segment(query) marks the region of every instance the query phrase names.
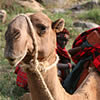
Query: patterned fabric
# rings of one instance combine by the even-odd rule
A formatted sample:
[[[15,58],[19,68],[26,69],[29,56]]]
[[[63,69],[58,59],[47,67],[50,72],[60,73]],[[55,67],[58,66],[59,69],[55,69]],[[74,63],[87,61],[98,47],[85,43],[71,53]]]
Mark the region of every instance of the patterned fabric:
[[[28,84],[27,81],[27,75],[23,70],[21,67],[21,63],[20,63],[16,66],[15,73],[16,75],[17,73],[16,84],[20,87],[21,87],[25,89],[27,89]]]
[[[100,70],[100,44],[97,43],[93,46],[88,43],[87,38],[88,35],[92,33],[91,32],[95,31],[96,30],[99,34],[100,32],[100,27],[96,27],[98,28],[94,28],[84,32],[78,36],[75,40],[73,44],[73,48],[76,47],[81,46],[82,48],[82,49],[73,55],[72,54],[72,59],[76,64],[76,65],[72,71],[65,80],[63,84],[63,86],[67,92],[70,92],[68,93],[73,94],[76,89],[77,89],[77,85],[80,79],[80,77],[82,73],[83,72],[85,67],[85,63],[86,63],[90,61],[92,61],[94,65],[97,69],[99,72]],[[88,65],[92,63],[90,63],[87,65],[90,66]]]
[[[57,47],[56,51],[60,59],[60,61],[58,62],[66,64],[69,62],[70,62],[70,58],[66,49],[67,48],[62,49],[57,43]]]
[[[92,56],[92,60],[94,65],[97,69],[99,72],[100,70],[100,44],[96,44],[93,46],[86,46],[85,43],[87,41],[86,38],[90,33],[91,35],[91,32],[96,31],[94,30],[98,31],[99,34],[100,32],[100,27],[96,27],[98,28],[89,29],[91,30],[86,31],[78,36],[75,40],[73,44],[73,49],[75,47],[82,46],[83,49],[78,52],[74,55],[72,57],[73,61],[77,64],[80,60],[81,59],[91,56]]]
[[[67,48],[63,48],[63,50],[58,44],[57,47],[56,51],[59,57],[59,63],[68,64],[69,69],[65,70],[59,70],[60,74],[58,72],[58,76],[59,76],[63,79],[61,80],[65,80],[67,74],[69,74],[71,67],[72,67],[70,58],[66,49]]]

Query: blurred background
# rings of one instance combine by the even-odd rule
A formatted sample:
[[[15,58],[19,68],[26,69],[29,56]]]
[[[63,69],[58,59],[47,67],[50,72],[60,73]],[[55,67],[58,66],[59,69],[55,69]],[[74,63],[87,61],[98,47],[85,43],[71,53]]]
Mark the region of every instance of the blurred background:
[[[0,0],[0,100],[16,100],[26,92],[25,90],[16,86],[16,76],[14,73],[15,68],[12,68],[4,57],[4,48],[5,42],[4,35],[8,24],[11,20],[14,17],[18,14],[23,13],[32,13],[40,11],[42,11],[48,15],[52,20],[53,21],[58,19],[59,18],[64,18],[65,20],[65,27],[70,33],[70,38],[69,42],[66,46],[66,49],[70,49],[72,46],[72,44],[75,39],[78,35],[86,30],[87,30],[94,27],[98,27],[100,23],[100,0]]]

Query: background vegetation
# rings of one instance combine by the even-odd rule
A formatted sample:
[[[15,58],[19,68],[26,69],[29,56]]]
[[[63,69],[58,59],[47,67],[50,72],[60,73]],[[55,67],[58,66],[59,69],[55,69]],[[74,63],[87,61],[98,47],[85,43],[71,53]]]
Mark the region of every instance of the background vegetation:
[[[34,12],[36,12],[31,9],[25,8],[16,3],[15,4],[15,0],[1,0],[0,3],[0,9],[4,9],[6,10],[8,15],[7,14],[7,19],[6,23],[2,24],[1,22],[0,25],[0,100],[16,100],[22,95],[26,92],[25,90],[16,86],[16,75],[14,73],[14,69],[16,68],[11,68],[11,67],[8,63],[6,59],[4,57],[4,47],[5,43],[4,36],[8,23],[10,22],[13,17],[20,13]],[[53,21],[59,18],[64,18],[65,20],[65,26],[68,30],[70,33],[70,39],[69,43],[66,47],[67,49],[71,48],[73,42],[76,37],[77,35],[78,37],[79,32],[75,29],[73,25],[73,21],[77,20],[78,19],[82,20],[86,20],[94,22],[98,24],[100,24],[100,13],[99,8],[100,10],[99,6],[98,8],[94,8],[85,12],[81,14],[77,14],[73,16],[73,12],[67,10],[65,13],[52,13],[48,10],[44,11],[44,13],[46,13]]]

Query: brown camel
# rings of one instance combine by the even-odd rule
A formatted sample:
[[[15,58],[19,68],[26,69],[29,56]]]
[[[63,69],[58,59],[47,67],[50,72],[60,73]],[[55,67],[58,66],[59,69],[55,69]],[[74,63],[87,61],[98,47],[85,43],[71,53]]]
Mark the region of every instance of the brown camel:
[[[56,54],[55,50],[56,46],[56,32],[62,31],[62,30],[64,26],[64,20],[62,19],[56,20],[58,21],[52,22],[45,14],[38,12],[40,13],[33,14],[28,17],[25,15],[20,15],[13,19],[9,25],[5,35],[6,42],[5,51],[5,56],[8,60],[11,65],[15,65],[19,62],[22,61],[26,64],[24,65],[23,63],[23,67],[27,74],[28,78],[29,89],[30,89],[32,100],[74,100],[99,100],[100,96],[100,87],[99,89],[100,83],[100,77],[97,72],[93,71],[90,71],[89,75],[87,77],[81,85],[76,91],[73,95],[68,94],[61,85],[57,75],[57,69],[56,64],[58,60]],[[31,62],[31,63],[28,62],[32,61]]]

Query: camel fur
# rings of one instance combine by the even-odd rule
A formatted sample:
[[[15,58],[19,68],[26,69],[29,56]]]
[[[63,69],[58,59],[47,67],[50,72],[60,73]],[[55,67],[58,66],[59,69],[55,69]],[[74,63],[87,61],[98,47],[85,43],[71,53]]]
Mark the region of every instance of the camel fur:
[[[53,67],[48,70],[45,71],[45,69],[49,67],[51,65],[56,61],[56,54],[55,50],[56,46],[56,32],[61,31],[61,30],[64,25],[64,20],[62,19],[56,20],[58,21],[53,22],[44,14],[40,12],[38,13],[36,13],[29,16],[30,22],[31,22],[32,30],[25,16],[17,16],[8,26],[8,28],[5,34],[6,43],[5,50],[5,56],[8,60],[11,65],[15,65],[20,61],[21,61],[26,65],[22,67],[25,69],[28,77],[28,83],[32,99],[33,100],[42,100],[40,99],[47,100],[92,100],[99,100],[100,96],[100,78],[99,74],[95,71],[90,72],[87,78],[83,84],[77,90],[73,95],[71,95],[65,91],[63,87],[62,87],[57,75],[57,68],[55,64],[54,65]],[[41,61],[43,66],[40,66],[41,64],[40,65]],[[44,91],[47,90],[46,92]]]

